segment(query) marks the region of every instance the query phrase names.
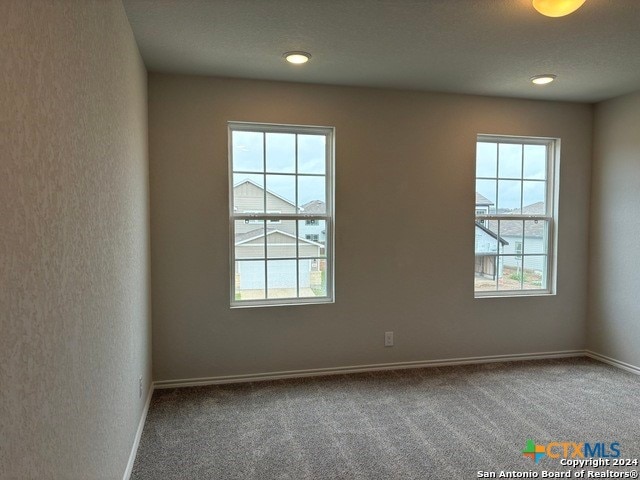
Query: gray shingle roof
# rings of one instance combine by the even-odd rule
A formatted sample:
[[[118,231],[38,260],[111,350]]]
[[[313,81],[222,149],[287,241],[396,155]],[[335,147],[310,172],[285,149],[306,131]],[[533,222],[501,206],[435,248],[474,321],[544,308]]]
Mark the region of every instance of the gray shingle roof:
[[[524,206],[522,210],[522,213],[528,215],[535,215],[533,214],[541,215],[545,214],[545,203],[541,201],[530,205]]]
[[[543,237],[545,228],[546,222],[542,221],[526,220],[524,226],[524,237]],[[500,227],[500,236],[521,236],[523,232],[523,228],[522,221],[502,221]],[[522,207],[522,214],[527,215],[540,215],[545,213],[545,206],[544,202],[538,202]],[[490,221],[488,227],[497,232],[497,221]]]
[[[506,219],[508,220],[502,220],[500,224],[500,236],[515,237],[520,237],[523,233],[523,225],[522,220],[518,220],[516,219],[512,220]],[[529,237],[543,237],[546,222],[542,221],[526,220],[524,225],[524,236]],[[498,231],[498,225],[496,220],[489,220],[487,226],[491,231],[496,232]]]
[[[495,204],[493,202],[477,192],[476,193],[476,200],[475,205],[478,206],[490,206]]]
[[[302,206],[303,213],[308,214],[322,214],[326,213],[326,206],[324,202],[318,200],[314,200],[307,203]]]

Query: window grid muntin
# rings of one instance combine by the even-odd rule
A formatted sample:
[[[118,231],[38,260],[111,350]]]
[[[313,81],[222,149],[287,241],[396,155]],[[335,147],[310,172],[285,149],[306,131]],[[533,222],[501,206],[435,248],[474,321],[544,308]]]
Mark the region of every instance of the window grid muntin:
[[[229,143],[230,198],[231,274],[231,307],[262,306],[289,304],[332,303],[334,296],[334,273],[335,269],[333,256],[334,240],[333,186],[334,178],[333,164],[334,160],[334,128],[237,122],[229,122]],[[282,259],[296,260],[296,297],[268,299],[268,261],[277,260],[276,258],[267,258],[268,250],[267,221],[296,220],[295,238],[296,257],[286,257]],[[274,215],[267,213],[267,188],[266,175],[282,175],[295,177],[295,211],[299,210],[298,178],[303,177],[325,177],[324,192],[325,214],[307,214],[303,213]],[[233,170],[233,134],[237,131],[248,131],[262,134],[263,172],[240,170]],[[279,172],[270,172],[266,170],[266,133],[278,132],[295,134],[295,173]],[[235,221],[244,219],[264,220],[264,239],[265,259],[256,258],[237,259],[235,249]],[[236,263],[246,261],[263,261],[265,270],[265,299],[255,300],[235,300],[236,289],[235,284]],[[235,214],[234,184],[233,178],[238,174],[262,176],[264,214]],[[299,173],[299,150],[298,139],[299,135],[318,135],[325,136],[324,173]],[[314,297],[300,297],[300,280],[299,263],[314,258],[325,260],[325,289],[326,295]],[[325,233],[324,254],[320,254],[316,257],[299,257],[299,222],[309,219],[325,221]]]

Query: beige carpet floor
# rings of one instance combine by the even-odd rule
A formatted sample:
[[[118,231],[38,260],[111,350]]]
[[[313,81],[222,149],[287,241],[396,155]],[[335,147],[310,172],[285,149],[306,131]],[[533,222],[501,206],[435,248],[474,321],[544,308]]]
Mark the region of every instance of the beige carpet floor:
[[[619,443],[622,458],[640,458],[640,377],[586,358],[406,370],[155,391],[132,474],[133,480],[160,479],[315,479],[478,479],[477,471],[520,471],[569,470],[547,456],[538,465],[521,454],[529,438],[542,445],[554,441]]]

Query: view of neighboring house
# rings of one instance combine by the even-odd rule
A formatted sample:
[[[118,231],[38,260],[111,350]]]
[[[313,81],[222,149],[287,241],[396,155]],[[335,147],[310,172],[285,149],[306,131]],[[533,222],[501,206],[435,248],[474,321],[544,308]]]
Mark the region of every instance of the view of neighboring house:
[[[527,257],[524,265],[521,254],[525,248],[528,253],[544,253],[546,250],[546,241],[545,222],[527,221],[524,224],[524,233],[522,222],[516,222],[502,221],[500,228],[500,236],[509,243],[503,249],[504,254],[513,256],[504,256],[502,262],[504,267],[509,267],[542,273],[546,265],[546,258],[534,256]],[[539,202],[523,207],[522,214],[539,214],[544,212],[544,202]],[[494,221],[489,223],[489,228],[497,232],[497,222]]]
[[[498,241],[504,246],[508,245],[507,241],[488,228],[483,225],[481,221],[477,221],[475,225],[476,232],[475,237],[476,241],[475,256],[475,274],[485,278],[496,279],[496,274],[501,277],[502,273],[502,269],[497,267],[497,263]]]
[[[475,222],[475,275],[495,280],[496,276],[501,277],[505,267],[518,271],[522,269],[542,274],[546,264],[546,259],[542,256],[529,256],[524,265],[522,254],[526,243],[526,251],[544,253],[546,249],[547,236],[544,222],[528,220],[523,223],[521,220],[502,220],[499,229],[500,235],[498,236],[498,222],[494,220],[486,220],[480,219]],[[493,213],[490,208],[495,204],[480,194],[476,192],[476,215]],[[538,202],[524,207],[521,214],[539,214],[544,212],[544,202]],[[502,245],[500,251],[504,256],[497,258],[498,244]]]
[[[265,195],[264,188],[251,180],[246,179],[234,186],[234,207],[235,213],[242,214],[247,214],[263,212],[265,205]],[[266,208],[268,213],[297,213],[295,204],[281,196],[267,190],[266,195]],[[236,225],[235,234],[244,233],[257,228],[255,224],[261,224],[262,221],[247,220],[244,225]],[[283,230],[295,235],[295,223],[286,221],[284,225],[279,224],[279,230]],[[270,222],[270,226],[275,224],[275,222]]]
[[[308,289],[314,287],[314,283],[318,283],[320,277],[312,272],[320,272],[325,263],[317,258],[324,255],[324,243],[307,239],[303,233],[305,226],[300,225],[299,237],[296,237],[296,224],[294,220],[268,221],[265,229],[262,220],[251,220],[236,221],[235,228],[235,260],[246,260],[251,259],[256,261],[236,261],[236,284],[239,291],[265,290],[265,258],[278,259],[268,262],[269,276],[269,289]],[[234,208],[237,213],[255,213],[264,210],[265,194],[267,211],[271,213],[297,213],[295,204],[280,196],[247,179],[234,186]],[[296,278],[299,278],[299,288]],[[265,244],[267,251],[265,256]]]
[[[486,225],[487,221],[482,219],[475,222],[475,275],[496,280],[496,275],[501,276],[502,270],[497,267],[498,242],[504,247],[509,242],[502,237],[498,238],[496,231],[492,230]],[[490,214],[490,207],[494,204],[489,199],[476,192],[476,215]]]
[[[319,242],[325,245],[326,239],[326,224],[321,220],[313,219],[311,220],[305,220],[304,224],[301,224],[299,228],[299,233],[300,237],[316,242]],[[303,213],[314,214],[326,214],[326,207],[325,203],[319,200],[314,200],[303,205],[302,207]]]
[[[476,191],[476,203],[475,201],[476,209],[476,215],[486,214],[490,214],[489,208],[495,204],[482,195]]]

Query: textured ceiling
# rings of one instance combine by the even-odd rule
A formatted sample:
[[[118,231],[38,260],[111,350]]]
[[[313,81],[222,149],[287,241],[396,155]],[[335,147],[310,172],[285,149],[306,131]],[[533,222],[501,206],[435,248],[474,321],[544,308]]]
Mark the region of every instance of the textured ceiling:
[[[527,98],[594,102],[640,89],[640,0],[588,0],[580,10],[564,18],[549,18],[536,13],[529,0],[123,0],[146,66],[152,71],[330,84],[400,88]],[[282,58],[283,52],[304,49],[312,54],[312,60],[304,66],[289,65]],[[558,80],[549,86],[533,86],[528,78],[539,73],[556,73]]]

